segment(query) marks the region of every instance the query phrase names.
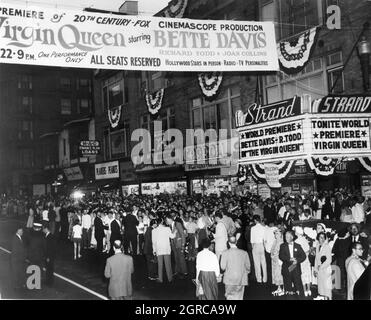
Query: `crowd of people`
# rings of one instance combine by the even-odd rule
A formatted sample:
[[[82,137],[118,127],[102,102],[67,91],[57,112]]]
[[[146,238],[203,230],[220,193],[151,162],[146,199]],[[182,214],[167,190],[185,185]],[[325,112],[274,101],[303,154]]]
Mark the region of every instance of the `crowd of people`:
[[[253,194],[239,195],[226,193],[216,196],[163,194],[155,196],[145,195],[130,195],[125,197],[112,194],[95,195],[78,200],[66,197],[54,197],[31,198],[24,202],[24,209],[27,214],[26,233],[39,223],[59,241],[73,241],[72,260],[79,260],[88,249],[96,250],[98,256],[115,260],[130,269],[125,275],[125,290],[110,290],[111,298],[132,297],[131,276],[134,271],[131,258],[140,255],[145,257],[148,280],[173,283],[175,277],[194,281],[198,299],[218,300],[218,282],[224,282],[226,299],[243,299],[244,289],[251,280],[273,289],[271,295],[303,298],[312,296],[314,284],[318,289],[317,299],[332,299],[333,284],[332,277],[333,264],[339,267],[343,289],[347,288],[347,299],[353,299],[352,288],[371,260],[369,229],[371,221],[371,199],[366,199],[356,192],[339,189],[332,192],[314,193],[306,195],[278,195],[264,200]],[[112,280],[120,268],[110,268],[108,259],[101,273]],[[338,222],[341,227],[337,232],[329,232],[325,221]],[[305,231],[305,225],[313,220],[315,225],[311,238]],[[9,200],[2,203],[3,213],[8,212],[9,202],[14,207],[17,201]],[[120,253],[129,259],[114,258]]]

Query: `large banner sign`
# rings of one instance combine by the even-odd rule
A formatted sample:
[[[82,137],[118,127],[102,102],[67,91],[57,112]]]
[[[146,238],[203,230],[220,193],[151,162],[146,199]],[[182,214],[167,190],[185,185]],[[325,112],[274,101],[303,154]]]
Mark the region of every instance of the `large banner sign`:
[[[255,104],[249,106],[246,115],[239,111],[236,116],[236,121],[239,126],[238,130],[240,134],[240,163],[248,164],[253,163],[259,163],[286,160],[299,157],[305,155],[304,127],[308,125],[304,122],[304,118],[301,114],[301,100],[299,96],[294,98],[265,106],[258,106]]]
[[[124,16],[57,9],[48,9],[32,6],[20,6],[0,5],[0,62],[7,63],[102,69],[148,70],[159,71],[189,71],[193,72],[208,71],[279,71],[274,26],[272,22],[195,20],[155,17]]]
[[[120,174],[119,166],[119,162],[117,161],[113,161],[111,162],[96,164],[95,165],[95,179],[97,180],[106,179],[110,179],[119,178]]]

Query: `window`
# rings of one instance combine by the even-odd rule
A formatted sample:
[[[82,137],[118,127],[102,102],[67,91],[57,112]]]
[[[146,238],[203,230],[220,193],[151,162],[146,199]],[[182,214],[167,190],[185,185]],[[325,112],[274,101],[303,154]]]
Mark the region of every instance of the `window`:
[[[118,73],[118,74],[104,81],[103,88],[103,103],[104,111],[108,111],[106,110],[117,107],[127,102],[128,94],[127,89],[124,85],[124,80],[122,77],[122,73]]]
[[[109,160],[111,158],[110,151],[110,139],[109,130],[105,130],[103,134],[103,142],[104,158],[105,160]]]
[[[26,140],[33,139],[33,125],[32,121],[27,120],[23,120],[19,122],[18,139],[21,140]]]
[[[110,135],[111,147],[111,151],[112,157],[128,156],[129,155],[130,143],[130,132],[129,123],[124,123],[124,129],[114,132],[113,131]]]
[[[86,113],[90,112],[91,102],[89,99],[78,99],[77,102],[77,113]]]
[[[342,60],[342,54],[339,50],[339,52],[332,53],[324,58],[318,57],[309,61],[307,65],[301,73],[289,76],[283,73],[279,73],[275,76],[266,76],[264,82],[266,99],[266,103],[271,103],[282,100],[291,98],[295,95],[309,94],[312,98],[312,100],[322,98],[328,94],[336,79],[339,75],[339,79],[333,92],[334,93],[343,93],[345,89],[344,86],[344,80]]]
[[[172,83],[171,79],[169,79],[169,73],[163,72],[142,72],[141,90],[143,93],[143,88],[146,88],[148,92],[152,93],[157,91],[163,88],[166,88],[173,84]]]
[[[329,93],[338,94],[340,94],[344,92],[344,79],[343,68],[342,67],[338,68],[331,69],[327,71],[328,83]],[[332,89],[332,92],[329,91]]]
[[[140,118],[140,122],[141,128],[143,128],[151,132],[151,143],[152,149],[154,146],[154,137],[157,136],[161,135],[167,130],[171,128],[175,128],[176,124],[175,117],[175,108],[171,108],[161,109],[155,117],[152,116],[152,117],[148,114],[144,115]],[[162,123],[162,132],[154,132],[154,121],[161,121]]]
[[[60,85],[62,89],[71,89],[71,79],[66,77],[62,77],[60,80]]]
[[[279,29],[278,34],[278,40],[292,36],[302,32],[321,23],[322,16],[322,10],[321,6],[318,1],[314,0],[277,0]]]
[[[237,110],[240,110],[241,106],[240,97],[240,90],[238,86],[235,86],[221,92],[218,100],[212,102],[208,102],[202,98],[196,98],[191,100],[192,115],[191,116],[193,129],[201,128],[205,130],[210,129],[214,129],[218,131],[220,129],[228,129],[228,138],[230,137],[231,129],[235,127],[234,115]]]
[[[64,115],[70,115],[72,111],[71,108],[71,100],[69,99],[61,99],[61,114]]]
[[[18,151],[19,159],[18,157],[19,164],[19,168],[27,169],[28,168],[32,168],[34,165],[34,154],[32,149],[19,149]]]
[[[26,96],[22,96],[24,97],[20,97],[20,103],[19,112],[22,113],[31,114],[32,112],[32,97]]]
[[[76,81],[77,87],[77,89],[85,89],[89,88],[89,92],[91,88],[91,83],[90,79],[81,78]]]
[[[30,75],[20,75],[18,78],[18,89],[32,89],[32,76]]]

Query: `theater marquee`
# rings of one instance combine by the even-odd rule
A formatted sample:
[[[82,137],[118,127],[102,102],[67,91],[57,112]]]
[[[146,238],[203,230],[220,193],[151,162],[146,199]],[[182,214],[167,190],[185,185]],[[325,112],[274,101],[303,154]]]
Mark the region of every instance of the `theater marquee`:
[[[304,107],[305,99],[298,97],[264,106],[253,105],[249,106],[245,114],[239,111],[235,114],[240,138],[240,164],[246,164],[265,163],[279,161],[286,161],[314,157],[325,157],[334,158],[371,156],[371,96],[356,95],[354,96],[330,96],[314,101],[312,108]],[[312,111],[302,114],[302,110]]]
[[[11,6],[2,4],[0,8],[0,62],[4,63],[86,68],[164,71],[189,71],[193,72],[212,71],[279,71],[274,26],[272,22],[195,20],[155,17],[124,16],[57,9],[46,9],[30,5],[24,6]]]

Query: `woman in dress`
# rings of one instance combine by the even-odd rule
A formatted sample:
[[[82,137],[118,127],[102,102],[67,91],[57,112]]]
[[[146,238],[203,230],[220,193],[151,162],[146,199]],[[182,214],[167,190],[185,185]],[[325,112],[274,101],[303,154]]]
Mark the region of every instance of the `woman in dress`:
[[[326,297],[331,300],[332,298],[332,280],[331,276],[332,272],[331,265],[332,258],[331,253],[331,249],[328,243],[326,233],[320,232],[317,236],[316,256],[315,259],[314,274],[317,278],[318,292],[319,295]]]
[[[271,250],[272,270],[272,283],[277,286],[277,290],[271,293],[275,296],[280,296],[284,295],[283,284],[283,279],[281,270],[282,266],[282,262],[279,258],[279,253],[281,244],[284,242],[283,239],[283,234],[281,229],[277,229],[274,231],[275,239]]]
[[[304,295],[307,297],[311,296],[311,288],[310,290],[311,282],[311,266],[308,257],[310,251],[310,247],[308,242],[306,238],[304,236],[304,231],[302,227],[297,227],[296,226],[295,231],[297,238],[295,241],[297,243],[301,246],[306,255],[306,259],[302,262],[300,266],[301,268],[301,277],[304,288]]]

